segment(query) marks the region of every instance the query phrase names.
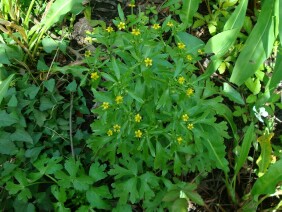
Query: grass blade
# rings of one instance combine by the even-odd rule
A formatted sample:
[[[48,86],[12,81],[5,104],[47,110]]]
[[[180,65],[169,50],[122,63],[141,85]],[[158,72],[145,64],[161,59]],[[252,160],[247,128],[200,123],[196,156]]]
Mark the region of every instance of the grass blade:
[[[193,23],[193,17],[196,12],[197,12],[199,5],[201,1],[199,0],[183,0],[183,6],[180,12],[180,17],[181,21],[185,24],[186,27],[190,27]]]
[[[254,124],[253,122],[247,130],[244,137],[240,150],[238,157],[236,158],[235,171],[234,176],[236,176],[237,175],[244,164],[248,156],[252,141],[254,141],[255,137],[254,130]]]
[[[10,83],[14,76],[14,74],[11,75],[6,79],[4,81],[0,81],[0,105],[4,97],[5,96],[10,84]]]
[[[258,19],[257,23],[254,28],[246,42],[245,45],[236,62],[231,77],[230,81],[238,85],[238,86],[242,84],[250,77],[256,72],[263,62],[267,59],[271,52],[275,40],[274,27],[273,13],[275,1],[274,0],[270,0],[264,4],[260,15]]]

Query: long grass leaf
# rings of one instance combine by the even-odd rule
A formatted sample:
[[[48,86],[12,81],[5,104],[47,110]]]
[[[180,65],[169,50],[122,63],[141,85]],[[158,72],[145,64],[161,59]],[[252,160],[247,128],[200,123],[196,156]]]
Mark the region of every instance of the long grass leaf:
[[[10,83],[14,76],[14,74],[11,75],[6,79],[4,81],[0,81],[0,105],[4,97],[5,96],[10,84]]]
[[[245,45],[236,62],[231,77],[230,81],[238,85],[242,84],[250,77],[256,72],[263,62],[267,59],[271,52],[275,39],[273,13],[275,0],[270,0],[264,4],[260,15],[258,19],[257,23],[254,28],[246,42]]]
[[[193,21],[193,17],[198,9],[199,5],[201,1],[199,0],[183,0],[183,6],[180,12],[180,17],[181,21],[185,24],[186,27],[190,27],[192,25]]]
[[[236,159],[235,170],[234,176],[236,176],[237,175],[244,164],[248,156],[251,145],[255,138],[254,129],[254,123],[252,123],[245,133],[243,141],[240,149],[239,154]]]

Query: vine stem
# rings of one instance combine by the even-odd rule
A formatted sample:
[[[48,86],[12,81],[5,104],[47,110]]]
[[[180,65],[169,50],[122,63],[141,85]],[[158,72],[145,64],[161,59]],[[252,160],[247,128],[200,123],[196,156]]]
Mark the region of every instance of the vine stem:
[[[73,144],[73,139],[72,132],[73,134],[72,127],[72,118],[73,102],[73,94],[71,91],[70,100],[70,105],[69,120],[69,131],[70,143],[72,156],[75,157],[74,149]]]

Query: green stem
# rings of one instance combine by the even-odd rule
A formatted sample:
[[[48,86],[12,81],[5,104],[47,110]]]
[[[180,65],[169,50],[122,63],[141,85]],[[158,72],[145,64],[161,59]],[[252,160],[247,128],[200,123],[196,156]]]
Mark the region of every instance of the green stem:
[[[32,0],[30,4],[25,18],[24,22],[25,23],[23,24],[26,30],[28,28],[28,26],[30,19],[29,17],[31,13],[31,11],[35,2],[35,0]]]

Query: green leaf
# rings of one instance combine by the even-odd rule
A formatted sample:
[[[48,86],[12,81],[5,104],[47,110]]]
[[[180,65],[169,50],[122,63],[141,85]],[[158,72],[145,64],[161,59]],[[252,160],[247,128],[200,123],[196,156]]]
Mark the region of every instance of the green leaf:
[[[257,95],[261,90],[261,84],[259,79],[257,77],[256,79],[248,78],[245,82],[245,84],[248,88],[253,94],[253,95]]]
[[[176,37],[182,42],[186,45],[187,52],[193,54],[198,54],[197,51],[203,47],[204,47],[205,43],[203,41],[196,37],[192,35],[185,32],[181,32],[177,33]]]
[[[66,192],[64,188],[60,187],[59,187],[56,185],[52,185],[51,187],[51,191],[54,196],[59,202],[64,203],[67,199]]]
[[[240,149],[238,154],[236,158],[235,169],[234,177],[235,176],[237,175],[244,164],[248,156],[251,145],[255,138],[255,136],[254,123],[251,123],[250,128],[249,126],[244,136],[244,138]]]
[[[18,184],[14,184],[14,183],[9,181],[9,183],[8,181],[5,188],[9,191],[9,194],[13,195],[18,193],[18,192],[24,188],[24,186]]]
[[[12,114],[9,114],[5,111],[0,111],[0,127],[3,127],[10,126],[18,122],[18,118],[17,120]]]
[[[258,139],[258,141],[260,145],[261,149],[261,153],[257,161],[255,162],[258,164],[259,168],[259,176],[263,175],[267,170],[267,169],[271,162],[271,156],[272,150],[271,143],[271,139],[274,135],[274,133],[270,133],[270,134],[260,136]]]
[[[23,129],[18,128],[12,135],[11,133],[11,140],[14,141],[18,141],[25,142],[33,144],[33,140],[29,133]]]
[[[10,75],[9,77],[3,81],[0,80],[0,105],[4,97],[5,96],[10,84],[10,83],[14,76],[14,74]]]
[[[40,111],[43,111],[53,108],[54,104],[50,99],[44,96],[43,95],[40,99],[40,105],[39,107]]]
[[[71,83],[70,82],[66,88],[66,90],[68,90],[70,92],[75,92],[77,89],[77,84],[75,80],[74,79]]]
[[[73,177],[77,175],[79,167],[79,163],[74,160],[76,159],[72,158],[69,158],[65,163],[65,165],[64,166],[67,171],[71,177]]]
[[[267,3],[263,4],[260,16],[259,17],[257,23],[248,38],[236,62],[231,76],[230,81],[238,86],[241,85],[250,77],[257,71],[264,61],[268,58],[272,51],[273,45],[275,40],[274,27],[274,22],[273,15],[275,0],[269,0]]]
[[[183,62],[183,58],[180,58],[176,63],[176,67],[174,73],[174,77],[177,77],[183,70],[183,64],[184,66]]]
[[[205,47],[205,52],[208,53],[214,53],[215,55],[215,57],[219,58],[223,56],[229,49],[236,39],[240,30],[240,28],[234,28],[236,29],[231,29],[220,33],[212,37],[207,43]]]
[[[119,67],[115,58],[112,58],[112,68],[114,71],[115,75],[118,80],[120,80],[120,71]]]
[[[107,173],[106,175],[105,170],[107,166],[106,164],[99,165],[101,164],[98,162],[96,162],[92,164],[89,171],[89,177],[90,175],[93,179],[95,183],[96,182],[103,179],[107,177]]]
[[[16,107],[18,105],[18,101],[15,95],[13,95],[9,101],[8,103],[8,107]]]
[[[258,200],[259,195],[264,194],[271,194],[275,193],[276,188],[279,182],[280,183],[282,180],[282,168],[281,170],[282,164],[282,160],[279,160],[269,167],[268,171],[261,177],[256,181],[251,191],[251,193],[254,197],[255,200]]]
[[[123,23],[125,20],[124,14],[120,4],[118,4],[118,14],[120,18],[120,19]]]
[[[171,190],[166,193],[162,200],[162,201],[169,202],[175,201],[175,200],[179,198],[180,192],[177,188],[177,190],[175,189],[176,190]]]
[[[91,89],[94,95],[95,101],[100,102],[106,102],[113,103],[113,100],[109,93],[105,92],[99,92],[92,88],[93,89]]]
[[[41,71],[45,71],[50,69],[49,68],[46,64],[43,58],[40,58],[37,63],[37,70]]]
[[[240,94],[240,93],[227,83],[223,83],[223,94],[227,97],[232,101],[238,104],[244,105],[245,103],[241,95]]]
[[[187,200],[185,199],[178,199],[172,204],[171,211],[172,212],[187,212],[188,204]]]
[[[86,197],[88,201],[91,205],[91,206],[96,208],[99,209],[109,210],[112,209],[110,204],[104,199],[110,199],[112,196],[107,186],[102,186],[98,187],[92,188],[86,192]]]
[[[281,50],[277,53],[276,60],[276,61],[273,73],[272,72],[271,82],[270,80],[269,90],[271,91],[276,88],[279,83],[282,79],[282,54]],[[280,19],[279,24],[282,23],[282,19]],[[282,3],[278,5],[280,5],[280,8],[282,4]],[[282,12],[282,8],[281,7],[281,12]],[[281,31],[280,37],[282,33]],[[281,27],[281,30],[282,32],[282,28]],[[282,27],[282,25],[280,26]]]
[[[15,155],[16,154],[18,150],[13,141],[10,140],[10,135],[9,133],[1,132],[0,139],[0,154],[13,155]]]
[[[184,2],[183,0],[183,5],[180,11],[180,15],[179,15],[181,20],[185,25],[186,28],[190,27],[193,23],[193,17],[197,11],[200,3],[202,1],[198,0],[185,0]]]
[[[201,206],[205,206],[203,205],[205,204],[202,198],[197,192],[193,191],[185,191],[186,196],[194,203],[195,203]]]
[[[73,185],[76,190],[81,191],[86,191],[90,188],[89,187],[93,182],[92,178],[88,176],[84,175],[77,177],[73,180]]]
[[[161,96],[157,104],[156,108],[157,110],[165,106],[169,101],[170,96],[169,95],[169,89],[166,89]]]
[[[53,92],[53,91],[55,87],[55,79],[51,78],[53,79],[50,79],[46,81],[43,82],[43,84],[47,89],[49,92]]]
[[[134,92],[128,91],[127,92],[129,95],[130,96],[134,99],[141,104],[145,103],[144,102],[144,100],[136,95]]]
[[[241,0],[239,5],[238,5],[233,13],[232,13],[230,17],[225,24],[224,27],[223,31],[224,31],[237,28],[241,29],[244,23],[245,17],[246,12],[248,4],[248,0]]]
[[[46,53],[50,53],[58,48],[58,42],[53,39],[50,37],[44,37],[46,38],[42,39],[42,42],[43,48]]]

